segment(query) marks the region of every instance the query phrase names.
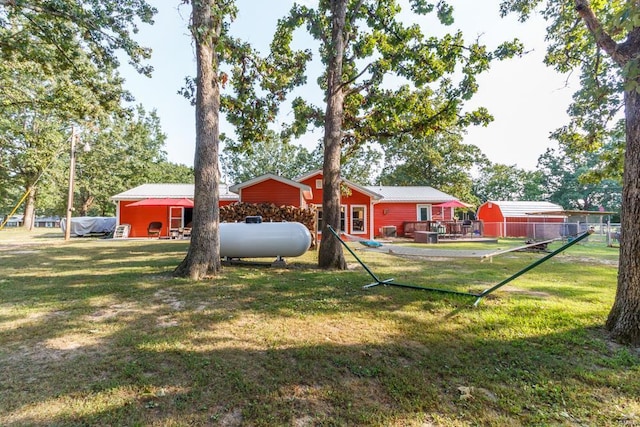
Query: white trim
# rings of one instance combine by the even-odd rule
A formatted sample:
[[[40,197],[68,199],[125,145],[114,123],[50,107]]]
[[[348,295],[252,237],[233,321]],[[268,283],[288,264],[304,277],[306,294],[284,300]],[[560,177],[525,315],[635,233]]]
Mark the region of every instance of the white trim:
[[[342,215],[344,212],[344,227],[341,226],[340,228],[341,230],[339,231],[346,232],[347,230],[347,225],[349,220],[347,216],[348,208],[347,210],[347,205],[342,204],[340,205],[341,209],[340,221],[342,226]]]
[[[375,212],[374,208],[374,204],[371,200],[369,207],[370,211],[369,237],[372,240],[375,236],[374,226],[375,222],[374,212]]]
[[[421,209],[426,207],[427,211],[427,217],[429,218],[425,219],[428,221],[432,219],[432,205],[430,204],[416,204],[416,220],[419,221],[423,221],[420,214],[421,214]]]
[[[184,226],[184,207],[171,206],[170,208],[169,206],[169,227],[168,227],[170,232],[175,229],[178,228],[183,228]],[[179,227],[172,227],[172,221],[175,219],[179,219],[180,223]],[[173,216],[174,213],[173,209],[179,209],[180,211],[180,216]]]
[[[340,205],[341,209],[341,221],[340,221],[342,224],[342,213],[344,213],[344,227],[339,227],[342,229],[338,230],[342,232],[347,232],[347,220],[348,222],[347,213],[347,205],[342,204]],[[322,235],[322,227],[319,227],[318,216],[319,218],[319,213],[321,213],[323,209],[322,206],[320,206],[316,208],[316,231],[318,235]],[[323,221],[324,223],[324,218]]]
[[[349,222],[351,234],[367,234],[367,206],[363,204],[354,204],[349,206],[349,213],[350,215]],[[362,231],[358,231],[354,230],[354,215],[353,217],[354,208],[363,208],[363,215],[362,219],[363,223],[362,227]]]

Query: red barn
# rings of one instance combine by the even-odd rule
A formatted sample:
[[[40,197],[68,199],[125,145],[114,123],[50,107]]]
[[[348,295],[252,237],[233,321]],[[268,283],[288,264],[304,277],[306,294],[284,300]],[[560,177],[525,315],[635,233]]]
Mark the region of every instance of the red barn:
[[[484,222],[484,235],[491,237],[526,237],[538,239],[543,239],[561,236],[561,228],[566,219],[565,215],[557,215],[564,209],[559,205],[548,202],[516,201],[489,201],[479,206],[476,217]],[[550,212],[546,216],[544,212]]]

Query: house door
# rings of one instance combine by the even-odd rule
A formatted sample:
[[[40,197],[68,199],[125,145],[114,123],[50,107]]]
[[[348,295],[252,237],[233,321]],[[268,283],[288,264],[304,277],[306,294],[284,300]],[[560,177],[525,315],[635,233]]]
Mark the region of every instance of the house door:
[[[417,220],[420,221],[427,221],[431,220],[431,205],[417,205]]]

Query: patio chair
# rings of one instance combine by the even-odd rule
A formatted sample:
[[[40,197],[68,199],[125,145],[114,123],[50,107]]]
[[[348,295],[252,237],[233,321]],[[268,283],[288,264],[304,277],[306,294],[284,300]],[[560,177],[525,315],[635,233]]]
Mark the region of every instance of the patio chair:
[[[191,236],[191,227],[184,227],[181,234],[182,238],[190,238]]]
[[[148,227],[147,232],[148,230],[148,237],[155,237],[159,238],[162,230],[162,222],[151,222]]]

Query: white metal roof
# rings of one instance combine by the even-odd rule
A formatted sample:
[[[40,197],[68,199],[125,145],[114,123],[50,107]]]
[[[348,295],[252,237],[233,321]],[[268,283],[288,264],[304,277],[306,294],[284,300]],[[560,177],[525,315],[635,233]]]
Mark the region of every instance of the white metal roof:
[[[193,199],[194,195],[194,184],[143,184],[139,186],[110,197],[113,201],[126,200],[137,200],[149,198],[188,198]],[[230,192],[226,185],[220,184],[220,200],[239,200],[239,195]]]
[[[381,195],[382,197],[381,203],[388,202],[405,202],[438,203],[457,200],[455,197],[428,186],[368,186],[366,188]]]
[[[439,203],[456,200],[455,197],[428,186],[361,186],[350,181],[342,179],[348,186],[382,202],[398,202]],[[126,200],[137,200],[149,198],[194,198],[194,184],[164,184],[144,184],[111,197],[113,201]],[[238,200],[239,196],[230,190],[236,190],[247,185],[248,182],[230,187],[220,184],[220,200]],[[305,191],[309,187],[301,183],[280,178],[280,180],[296,184]],[[305,176],[310,177],[322,171],[316,171]],[[296,179],[300,181],[307,178],[302,177]],[[265,175],[257,178],[265,179]],[[556,210],[561,208],[555,204]]]
[[[540,214],[545,212],[549,212],[549,216],[558,216],[562,217],[566,215],[558,215],[558,211],[564,210],[561,206],[550,202],[530,201],[488,201],[487,204],[491,203],[499,206],[504,217],[526,217],[535,213]]]

